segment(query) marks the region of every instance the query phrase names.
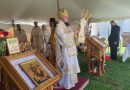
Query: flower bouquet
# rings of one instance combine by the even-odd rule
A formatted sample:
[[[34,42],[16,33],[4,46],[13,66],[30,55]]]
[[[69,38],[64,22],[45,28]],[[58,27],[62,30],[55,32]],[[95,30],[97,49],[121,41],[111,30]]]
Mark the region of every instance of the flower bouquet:
[[[4,30],[1,30],[0,28],[0,56],[2,56],[6,54],[6,38],[9,34],[10,33]]]

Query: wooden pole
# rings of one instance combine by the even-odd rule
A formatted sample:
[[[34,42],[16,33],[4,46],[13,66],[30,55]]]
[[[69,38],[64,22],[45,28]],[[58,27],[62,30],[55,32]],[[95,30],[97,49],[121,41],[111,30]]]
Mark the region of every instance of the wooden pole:
[[[57,9],[59,10],[60,9],[59,4],[59,0],[57,0]]]
[[[111,31],[108,25],[107,24],[108,30],[108,39],[110,35],[110,31]],[[110,47],[109,45],[108,47],[108,53],[110,56]],[[109,44],[109,42],[108,40],[108,46]],[[106,21],[105,21],[106,23],[108,22]]]
[[[13,33],[15,31],[15,27],[14,20],[13,18],[12,21]]]

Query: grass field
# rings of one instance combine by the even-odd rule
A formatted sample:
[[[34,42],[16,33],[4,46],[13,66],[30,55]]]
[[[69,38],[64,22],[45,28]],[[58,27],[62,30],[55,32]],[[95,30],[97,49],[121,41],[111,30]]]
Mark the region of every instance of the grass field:
[[[121,56],[118,60],[112,61],[106,61],[105,71],[106,69],[106,71],[104,75],[102,76],[104,77],[98,77],[93,75],[89,75],[87,72],[87,66],[85,58],[86,58],[85,54],[83,53],[79,53],[79,55],[78,55],[81,71],[82,72],[78,75],[89,78],[90,81],[88,85],[85,89],[86,90],[130,90],[130,59],[128,59],[125,63],[121,61]]]

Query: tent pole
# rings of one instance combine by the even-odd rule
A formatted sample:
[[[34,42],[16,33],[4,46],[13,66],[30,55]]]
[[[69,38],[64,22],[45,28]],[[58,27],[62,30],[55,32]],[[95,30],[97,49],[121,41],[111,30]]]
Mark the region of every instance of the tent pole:
[[[13,33],[15,31],[15,27],[14,20],[13,18],[12,21]]]
[[[59,6],[59,0],[57,0],[57,9],[59,10],[60,9]]]
[[[119,53],[120,57],[121,55],[122,51],[121,53],[122,45],[122,41],[121,43],[122,36],[119,40]],[[120,32],[122,33],[123,32],[122,29],[123,31],[122,27]],[[124,23],[125,19],[123,19],[123,23],[122,24]]]
[[[108,40],[108,55],[110,55],[110,51],[109,42]],[[109,31],[109,26],[107,25],[108,30],[108,39],[110,34]],[[107,21],[106,19],[105,22],[107,24]]]

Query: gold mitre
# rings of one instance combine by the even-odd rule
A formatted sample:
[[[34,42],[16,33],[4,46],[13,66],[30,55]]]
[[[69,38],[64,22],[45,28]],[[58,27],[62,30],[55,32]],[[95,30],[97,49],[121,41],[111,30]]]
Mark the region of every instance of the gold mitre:
[[[68,17],[68,13],[66,9],[62,8],[63,9],[59,9],[58,12],[58,17],[61,18],[66,17],[64,16]]]

